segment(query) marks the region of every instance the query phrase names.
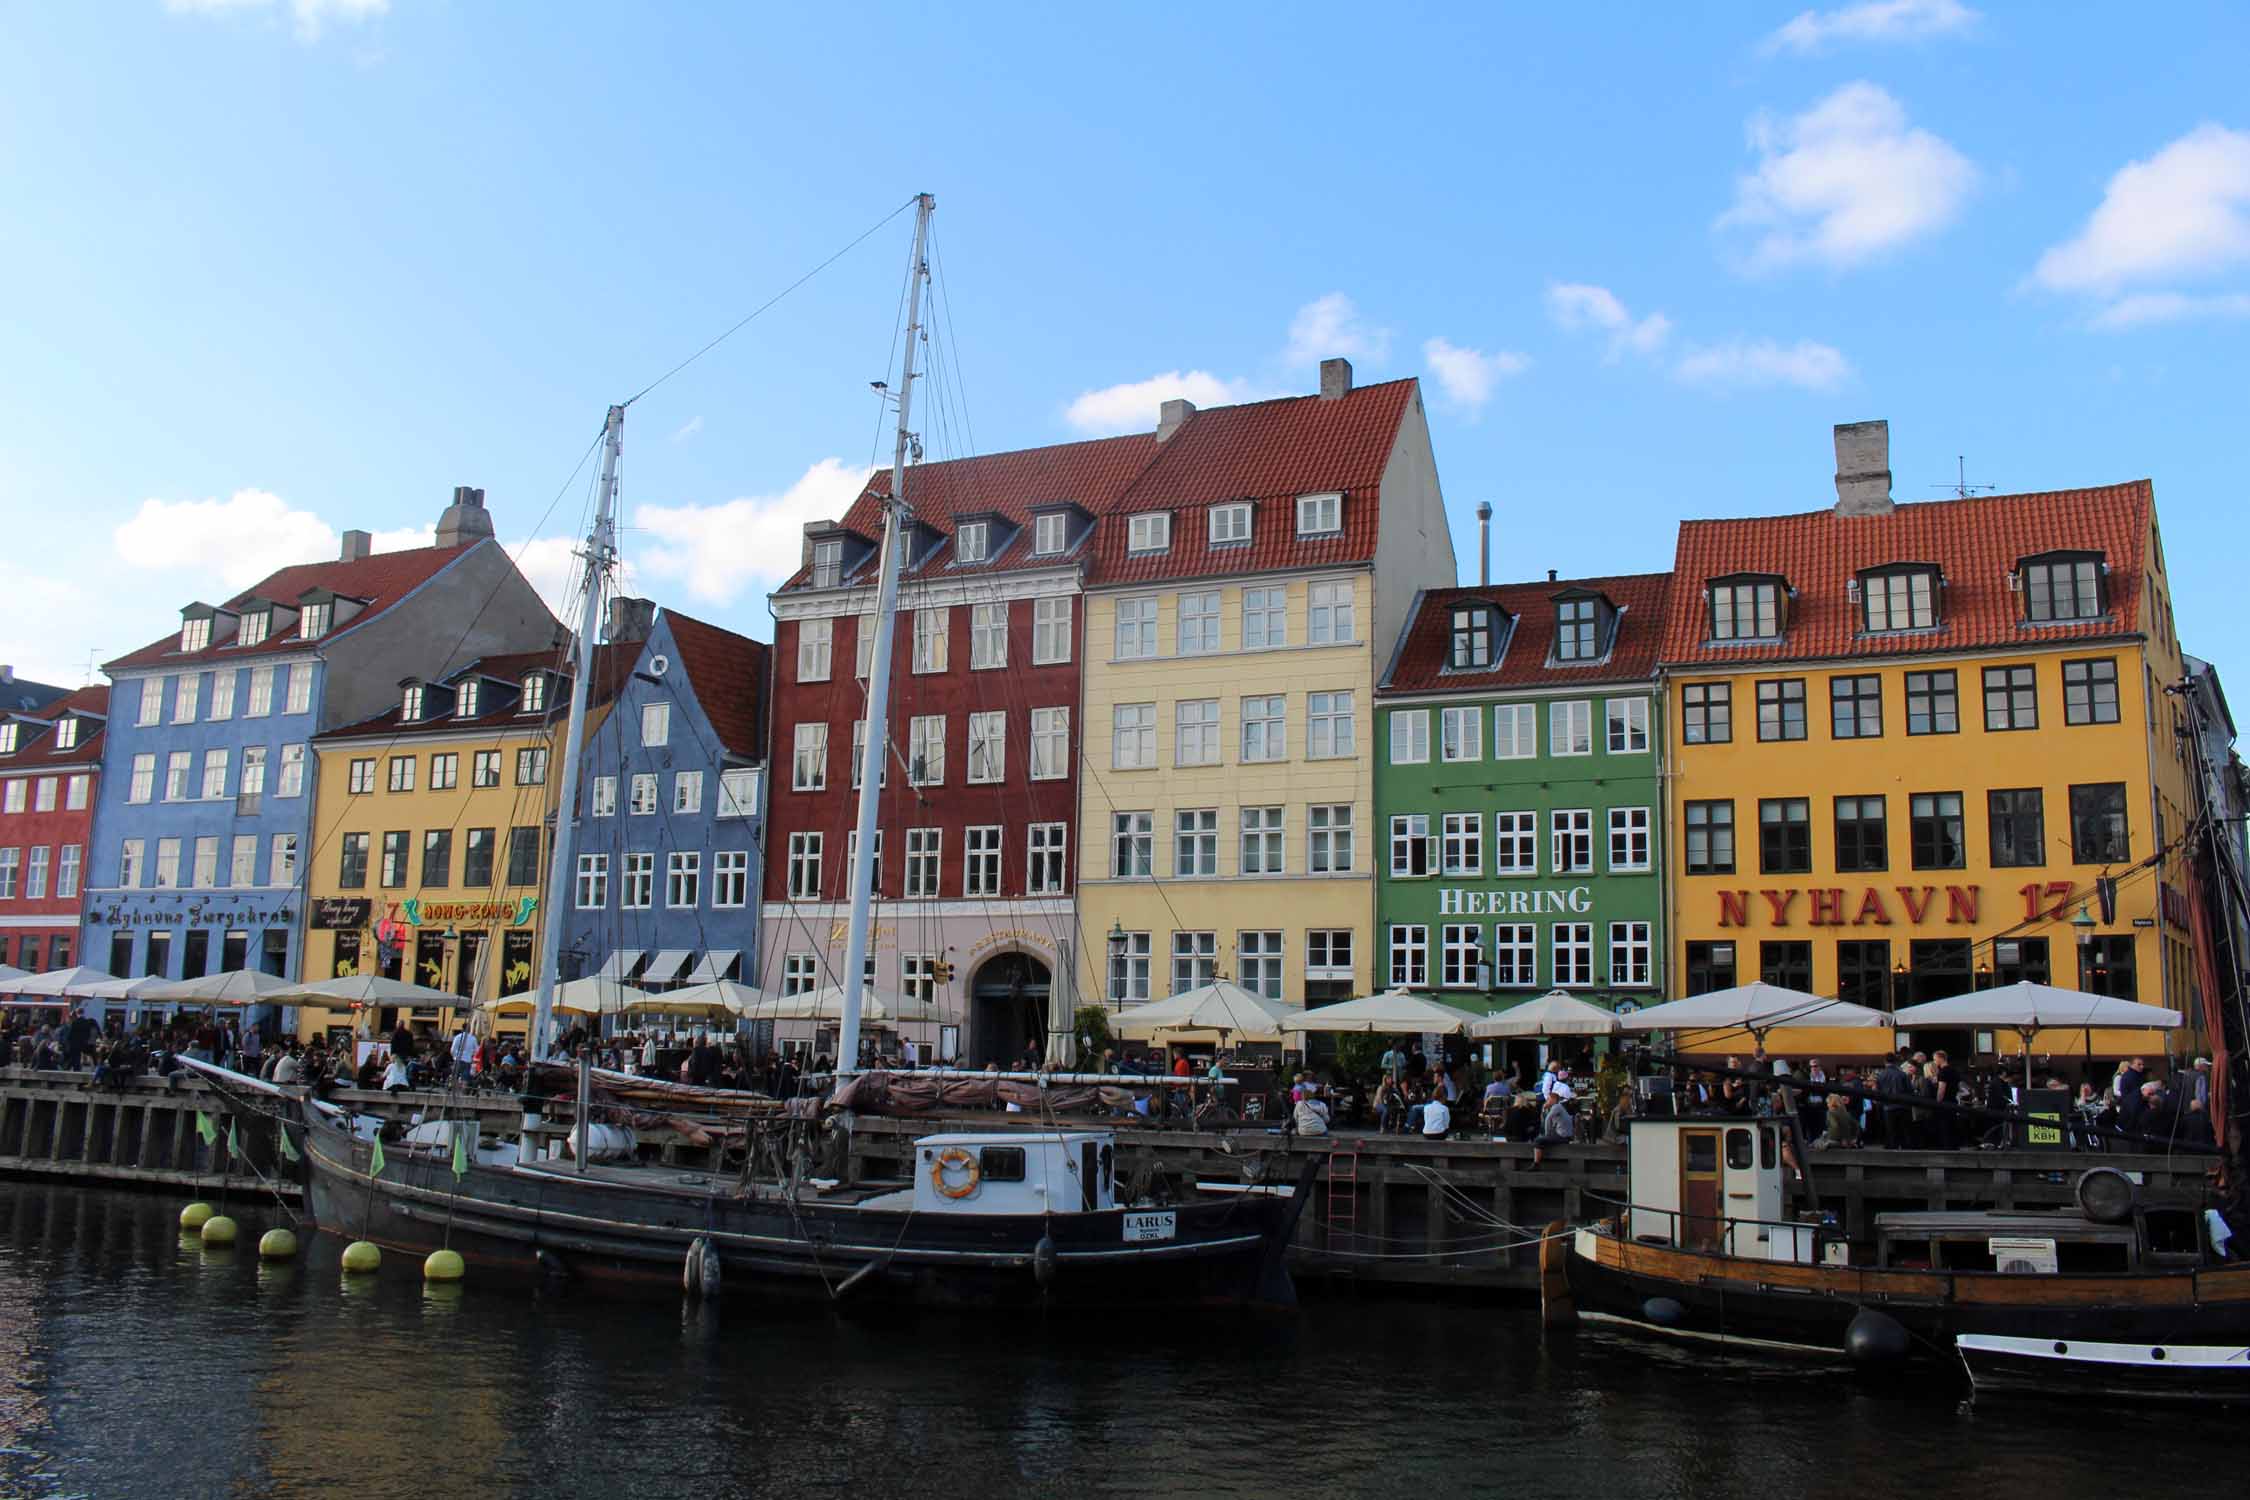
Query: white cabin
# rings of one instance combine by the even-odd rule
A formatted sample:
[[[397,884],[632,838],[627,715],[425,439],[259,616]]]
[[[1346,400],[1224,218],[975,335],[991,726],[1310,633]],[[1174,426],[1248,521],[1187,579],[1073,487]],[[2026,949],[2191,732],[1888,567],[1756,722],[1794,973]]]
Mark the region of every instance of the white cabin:
[[[1768,1119],[1633,1119],[1629,1133],[1630,1237],[1636,1241],[1762,1260],[1810,1263],[1815,1255],[1815,1225],[1789,1222],[1781,1124]]]
[[[1114,1135],[1105,1131],[1066,1131],[1058,1132],[958,1132],[918,1138],[912,1200],[916,1212],[1000,1214],[1072,1213],[1108,1210],[1116,1206],[1114,1182]]]

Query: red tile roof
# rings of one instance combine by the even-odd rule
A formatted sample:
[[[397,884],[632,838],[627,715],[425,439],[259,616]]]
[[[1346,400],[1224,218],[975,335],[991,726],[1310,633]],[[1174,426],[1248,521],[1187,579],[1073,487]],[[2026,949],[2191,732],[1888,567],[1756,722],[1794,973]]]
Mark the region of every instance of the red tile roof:
[[[1382,689],[1384,693],[1489,692],[1497,689],[1577,685],[1646,680],[1652,677],[1665,627],[1669,574],[1639,574],[1432,590],[1421,594]],[[1550,664],[1556,621],[1555,596],[1571,589],[1604,594],[1618,610],[1617,632],[1607,657],[1594,663]],[[1498,662],[1484,671],[1448,671],[1452,606],[1463,601],[1486,601],[1515,616],[1516,625]]]
[[[1420,403],[1418,381],[1407,379],[1354,388],[1339,399],[1303,396],[1198,411],[1163,445],[1096,531],[1092,582],[1108,584],[1369,562],[1375,555],[1378,531],[1380,481],[1407,411]],[[1295,534],[1294,497],[1330,491],[1344,492],[1342,531],[1333,537],[1300,541]],[[1212,548],[1206,519],[1211,505],[1247,500],[1255,505],[1251,544]],[[1171,510],[1171,548],[1164,553],[1128,555],[1126,515]]]
[[[315,736],[322,742],[465,730],[504,730],[539,727],[559,722],[568,714],[568,695],[558,682],[539,714],[520,714],[515,694],[496,695],[499,705],[468,719],[450,713],[410,722],[400,720],[403,704],[395,704],[382,714]],[[538,652],[487,656],[437,681],[453,685],[475,675],[516,684],[533,671],[557,672],[566,682],[571,664],[566,650],[560,647]],[[626,680],[641,650],[641,641],[596,645],[588,702],[590,709],[611,701]]]
[[[318,586],[367,603],[352,619],[330,630],[331,635],[352,629],[387,609],[477,545],[498,545],[488,540],[450,548],[433,547],[378,553],[354,561],[335,560],[287,566],[228,598],[221,608],[232,608],[254,598],[292,605],[305,592]],[[249,647],[221,643],[195,653],[180,652],[178,630],[105,665],[105,670],[221,663],[297,649],[305,645],[294,626]]]
[[[770,669],[770,646],[667,609],[663,614],[696,696],[726,752],[751,762],[765,761],[765,701]]]
[[[2110,637],[2137,630],[2146,545],[2154,515],[2152,484],[2143,480],[2097,488],[1902,504],[1889,514],[1844,517],[1830,510],[1774,517],[1687,521],[1680,526],[1662,662],[1695,665],[2020,648],[2052,641]],[[2109,613],[2099,620],[2053,625],[2024,625],[2021,594],[2009,590],[2008,576],[2020,558],[2057,550],[2100,551],[2108,564]],[[1937,629],[1868,636],[1846,587],[1861,570],[1909,561],[1938,564],[1945,582]],[[1741,573],[1781,575],[1794,590],[1781,640],[1748,644],[1711,643],[1705,583],[1711,579]]]
[[[25,771],[94,764],[101,760],[103,718],[82,721],[77,745],[57,750],[51,723],[68,714],[81,712],[107,716],[109,693],[108,685],[94,685],[73,690],[35,710],[0,715],[0,721],[11,717],[24,725],[19,736],[21,747],[12,754],[0,754],[0,772]]]

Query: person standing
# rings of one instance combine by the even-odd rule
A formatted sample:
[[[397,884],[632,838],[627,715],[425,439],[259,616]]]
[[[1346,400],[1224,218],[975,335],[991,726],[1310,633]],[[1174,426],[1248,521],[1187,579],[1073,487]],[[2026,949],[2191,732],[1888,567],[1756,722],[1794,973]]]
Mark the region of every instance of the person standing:
[[[458,1023],[450,1048],[454,1084],[459,1091],[466,1092],[473,1084],[476,1068],[477,1044],[465,1023]]]

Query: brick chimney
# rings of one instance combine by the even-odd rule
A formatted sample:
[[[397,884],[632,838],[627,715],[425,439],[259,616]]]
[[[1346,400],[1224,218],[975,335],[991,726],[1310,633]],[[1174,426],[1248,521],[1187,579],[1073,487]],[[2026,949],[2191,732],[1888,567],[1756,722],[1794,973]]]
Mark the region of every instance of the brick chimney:
[[[1320,367],[1320,397],[1325,400],[1341,399],[1351,391],[1353,383],[1353,367],[1348,359],[1338,357],[1322,360]]]
[[[653,601],[645,598],[613,597],[608,604],[605,639],[611,643],[646,640],[652,632],[656,607]]]
[[[340,560],[347,562],[361,560],[370,555],[372,539],[368,531],[355,529],[343,531],[340,555]]]
[[[437,523],[434,545],[438,547],[454,547],[493,537],[495,533],[489,513],[485,509],[485,491],[480,488],[458,486],[454,488],[452,501]]]
[[[1881,515],[1894,511],[1889,451],[1887,419],[1835,425],[1834,434],[1836,469],[1837,513],[1843,515]]]
[[[1162,402],[1160,409],[1160,419],[1156,432],[1156,439],[1161,443],[1166,441],[1180,430],[1195,413],[1197,409],[1192,402],[1182,399],[1173,399]]]

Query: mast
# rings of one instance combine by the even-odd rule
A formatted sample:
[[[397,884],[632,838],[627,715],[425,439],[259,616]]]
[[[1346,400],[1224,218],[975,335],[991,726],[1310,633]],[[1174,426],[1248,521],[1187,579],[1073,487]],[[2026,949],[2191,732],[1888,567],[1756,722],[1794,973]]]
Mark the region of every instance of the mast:
[[[918,194],[901,388],[897,392],[897,422],[889,501],[886,505],[874,617],[876,632],[870,658],[855,853],[850,873],[851,905],[842,988],[843,1000],[837,1059],[839,1073],[858,1069],[865,961],[868,952],[874,852],[883,771],[888,748],[888,703],[897,599],[907,537],[902,521],[911,517],[906,503],[905,472],[911,439],[909,421],[917,347],[921,341],[920,298],[927,275],[927,233],[935,197]]]
[[[574,667],[562,763],[562,777],[555,815],[534,1014],[527,1040],[532,1062],[545,1056],[553,1019],[553,992],[560,955],[562,926],[560,916],[569,893],[572,870],[571,833],[578,789],[582,744],[594,653],[594,638],[603,583],[616,558],[613,518],[624,406],[614,405],[608,409],[602,441],[603,455],[596,513],[584,553],[585,567],[573,655]]]

